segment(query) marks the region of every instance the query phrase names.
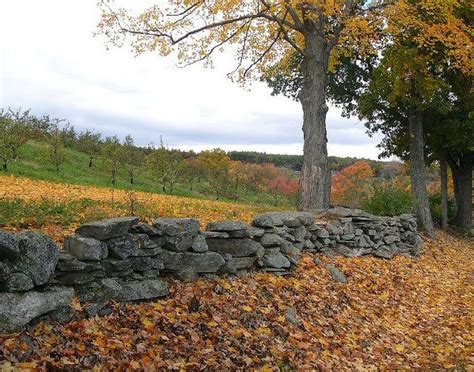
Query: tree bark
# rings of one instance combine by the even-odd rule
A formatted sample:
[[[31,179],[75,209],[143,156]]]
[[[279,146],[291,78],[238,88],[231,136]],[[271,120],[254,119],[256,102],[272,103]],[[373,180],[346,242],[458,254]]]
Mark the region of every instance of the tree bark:
[[[326,95],[329,49],[323,37],[314,24],[309,26],[305,41],[305,55],[302,66],[303,70],[303,86],[299,96],[303,110],[304,156],[303,165],[300,179],[299,206],[300,210],[324,209],[329,207],[330,191],[330,176],[328,164],[326,118],[328,107],[326,103]]]
[[[410,163],[411,161],[410,172],[415,212],[419,223],[422,229],[432,238],[435,236],[429,201],[427,189],[427,175],[425,166],[424,151],[423,126],[421,113],[417,108],[412,108],[409,113],[410,150]]]
[[[452,171],[456,203],[457,209],[456,216],[454,220],[454,224],[461,229],[469,229],[472,225],[472,174],[473,168],[472,156],[470,152],[460,155],[457,161],[451,158],[448,158],[448,162]]]
[[[7,160],[3,160],[2,167],[3,171],[6,172],[8,168],[8,162]]]
[[[92,156],[89,158],[89,168],[92,168],[93,163],[92,162],[93,159]]]
[[[441,190],[441,225],[442,229],[447,229],[448,225],[448,190],[447,169],[447,165],[446,154],[447,153],[443,152],[440,157],[440,168]]]

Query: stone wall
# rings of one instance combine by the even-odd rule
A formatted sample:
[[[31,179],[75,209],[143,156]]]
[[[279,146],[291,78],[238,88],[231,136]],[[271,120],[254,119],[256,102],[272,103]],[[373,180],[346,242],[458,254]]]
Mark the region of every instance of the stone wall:
[[[0,332],[16,331],[37,317],[47,314],[55,320],[66,322],[76,315],[70,304],[75,294],[89,316],[107,313],[107,302],[111,299],[123,302],[163,297],[169,294],[168,284],[159,277],[174,276],[186,281],[195,280],[198,276],[231,275],[242,275],[252,271],[263,271],[281,275],[289,275],[297,267],[302,251],[331,255],[343,255],[349,257],[368,255],[389,259],[399,254],[416,256],[421,252],[423,243],[416,231],[416,221],[410,214],[386,219],[359,211],[337,208],[316,215],[304,212],[272,212],[256,216],[251,225],[235,221],[219,221],[209,223],[205,231],[201,231],[199,221],[191,218],[163,218],[155,220],[152,224],[140,223],[138,217],[124,217],[87,223],[78,228],[75,235],[66,237],[63,251],[48,237],[29,230],[15,235],[0,231]]]

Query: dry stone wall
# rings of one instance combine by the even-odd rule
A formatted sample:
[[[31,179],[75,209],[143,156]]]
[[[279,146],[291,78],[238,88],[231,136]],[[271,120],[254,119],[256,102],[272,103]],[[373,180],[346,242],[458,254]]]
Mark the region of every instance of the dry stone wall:
[[[77,315],[70,305],[73,295],[78,298],[89,316],[108,313],[107,302],[112,299],[122,302],[152,299],[169,295],[168,283],[162,280],[162,276],[173,276],[189,282],[200,276],[229,275],[244,275],[252,271],[262,271],[288,276],[298,265],[302,251],[331,255],[343,255],[347,257],[370,255],[388,259],[400,254],[414,256],[420,254],[423,243],[416,230],[416,221],[410,214],[389,218],[376,217],[360,211],[341,208],[336,208],[317,214],[302,212],[272,212],[256,216],[251,225],[236,221],[218,221],[209,223],[205,230],[201,232],[199,220],[191,218],[161,218],[148,225],[135,217],[124,217],[87,223],[78,228],[75,235],[66,237],[63,251],[49,237],[30,231],[12,234],[0,230],[0,333],[17,331],[34,319],[46,315],[57,321],[67,322]]]

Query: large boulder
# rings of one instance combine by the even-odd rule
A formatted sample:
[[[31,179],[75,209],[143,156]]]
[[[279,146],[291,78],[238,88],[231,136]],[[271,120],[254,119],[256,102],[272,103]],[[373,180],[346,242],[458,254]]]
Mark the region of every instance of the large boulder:
[[[108,250],[106,244],[94,238],[87,237],[79,235],[67,236],[64,242],[64,249],[69,253],[76,258],[80,260],[93,261],[99,261],[108,257]]]
[[[196,273],[215,273],[225,262],[223,258],[220,254],[213,252],[198,253],[184,252],[177,253],[164,250],[159,256],[164,264],[165,271],[178,272],[188,269],[190,269]]]
[[[6,333],[18,331],[32,320],[37,317],[70,304],[73,294],[73,288],[57,287],[52,287],[41,292],[35,291],[31,291],[23,293],[0,293],[0,333]]]
[[[58,260],[59,252],[59,248],[51,238],[32,231],[26,231],[17,235],[18,246],[20,251],[20,256],[15,260],[11,262],[11,266],[12,272],[19,272],[27,275],[32,280],[35,285],[42,285],[48,282],[54,272]]]
[[[137,224],[139,220],[138,217],[118,217],[120,218],[115,218],[98,221],[91,222],[81,225],[76,231],[77,234],[94,238],[100,240],[106,240],[123,236],[127,234],[132,225]]]
[[[207,239],[207,243],[210,250],[218,253],[221,255],[229,254],[235,257],[256,256],[262,257],[265,251],[261,244],[251,239],[245,238],[243,239]]]
[[[20,251],[16,240],[14,235],[4,231],[0,230],[0,260],[5,260],[3,259],[12,260],[17,259],[20,255]]]

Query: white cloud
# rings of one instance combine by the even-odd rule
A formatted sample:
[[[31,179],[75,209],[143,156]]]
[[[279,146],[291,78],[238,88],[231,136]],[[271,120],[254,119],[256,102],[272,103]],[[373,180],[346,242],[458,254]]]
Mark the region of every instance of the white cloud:
[[[166,142],[175,147],[196,149],[219,147],[226,149],[263,151],[281,153],[302,153],[301,109],[299,104],[283,97],[272,97],[268,88],[260,83],[253,83],[250,92],[231,82],[225,75],[234,67],[231,54],[217,56],[214,69],[206,69],[198,65],[183,69],[176,68],[173,61],[150,53],[136,58],[126,48],[107,51],[101,38],[93,37],[99,14],[96,1],[32,0],[1,2],[0,106],[32,108],[35,113],[56,115],[69,120],[80,129],[94,128],[108,135],[117,134],[122,136],[130,132],[139,144],[145,145],[153,141],[158,142],[160,134],[164,135]],[[376,157],[378,153],[375,146],[379,139],[368,137],[362,124],[355,119],[342,119],[337,109],[331,107],[328,118],[329,155]],[[144,4],[151,1],[140,1]]]

